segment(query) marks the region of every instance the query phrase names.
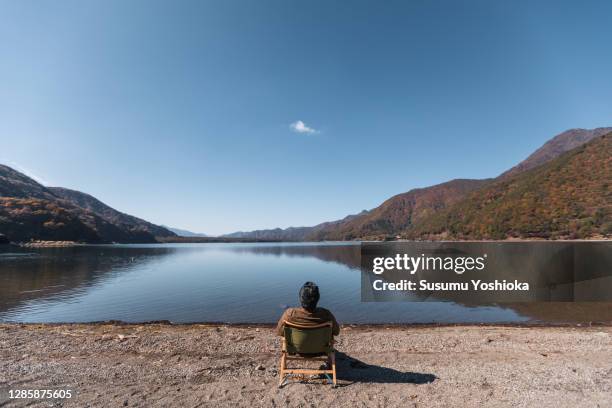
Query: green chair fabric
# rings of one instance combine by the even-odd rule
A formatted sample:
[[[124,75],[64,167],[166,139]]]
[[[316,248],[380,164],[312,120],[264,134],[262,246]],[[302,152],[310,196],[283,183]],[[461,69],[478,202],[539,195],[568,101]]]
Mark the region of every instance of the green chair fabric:
[[[286,326],[284,328],[284,337],[286,341],[286,351],[290,354],[310,354],[329,353],[333,351],[333,348],[331,344],[332,336],[332,327],[328,326],[324,327],[308,329],[303,329]]]

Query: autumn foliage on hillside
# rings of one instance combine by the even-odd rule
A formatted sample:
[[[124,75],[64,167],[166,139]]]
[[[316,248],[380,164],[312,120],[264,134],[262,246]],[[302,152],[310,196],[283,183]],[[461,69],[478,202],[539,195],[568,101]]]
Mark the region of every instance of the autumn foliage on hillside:
[[[456,204],[425,219],[403,232],[402,237],[412,239],[501,239],[522,238],[573,239],[607,237],[612,237],[612,132],[562,155],[543,165],[508,179],[501,179],[483,188],[473,192]]]
[[[457,179],[430,187],[416,189],[395,196],[387,200],[377,208],[342,222],[334,223],[324,227],[316,229],[309,234],[308,239],[315,240],[342,240],[365,239],[379,239],[394,235],[401,231],[411,227],[414,223],[418,222],[456,202],[470,192],[487,184],[490,180]]]
[[[0,197],[0,230],[14,241],[26,241],[33,237],[45,240],[67,240],[96,242],[101,241],[99,237],[72,212],[51,201],[39,199],[24,199]]]
[[[0,197],[0,231],[13,241],[27,241],[31,239],[46,240],[61,240],[94,243],[113,242],[155,242],[153,237],[145,230],[137,229],[126,230],[107,221],[95,213],[61,200],[54,201],[34,198],[22,198]]]

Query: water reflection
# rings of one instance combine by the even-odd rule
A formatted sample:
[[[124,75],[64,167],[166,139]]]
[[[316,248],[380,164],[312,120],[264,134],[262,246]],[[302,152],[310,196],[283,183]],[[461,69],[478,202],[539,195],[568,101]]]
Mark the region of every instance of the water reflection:
[[[236,252],[249,252],[255,254],[295,257],[313,257],[326,262],[334,262],[355,269],[360,269],[360,245],[357,243],[317,243],[313,244],[303,243],[289,243],[284,245],[272,244],[261,244],[257,245],[249,244],[245,244],[241,246],[235,246],[227,249]]]
[[[460,299],[444,302],[402,303],[360,303],[360,248],[357,244],[330,243],[326,244],[195,244],[94,246],[68,248],[26,249],[0,246],[0,321],[38,322],[119,320],[130,321],[169,320],[177,322],[210,321],[237,322],[274,322],[287,305],[295,305],[297,288],[306,280],[317,281],[322,289],[322,305],[331,308],[341,321],[360,323],[471,322],[564,321],[612,321],[611,303],[596,304],[564,303],[560,307],[537,303],[470,305]]]
[[[103,247],[90,247],[27,249],[8,247],[0,248],[0,313],[10,310],[24,303],[43,298],[48,301],[65,299],[85,292],[92,287],[132,269],[144,267],[158,258],[169,254],[174,251],[169,248],[151,248],[141,250],[117,247],[110,251]]]

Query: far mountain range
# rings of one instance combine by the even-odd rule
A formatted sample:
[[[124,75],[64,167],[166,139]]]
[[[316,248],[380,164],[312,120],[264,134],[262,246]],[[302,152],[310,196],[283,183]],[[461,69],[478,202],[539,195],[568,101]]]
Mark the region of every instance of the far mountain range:
[[[296,227],[240,232],[224,235],[223,239],[286,241],[359,240],[413,239],[424,240],[515,239],[567,239],[612,237],[612,128],[572,129],[555,136],[523,161],[497,177],[485,179],[456,179],[429,187],[416,189],[391,197],[376,208],[343,218],[309,227]],[[193,240],[198,241],[207,240],[206,235],[179,229],[156,225],[114,209],[86,193],[59,187],[47,187],[8,166],[0,165],[0,242],[3,235],[11,241],[46,240],[62,240],[92,243],[143,243]]]
[[[163,225],[161,226],[171,231],[180,237],[208,237],[208,235],[207,234],[194,232],[187,230]]]

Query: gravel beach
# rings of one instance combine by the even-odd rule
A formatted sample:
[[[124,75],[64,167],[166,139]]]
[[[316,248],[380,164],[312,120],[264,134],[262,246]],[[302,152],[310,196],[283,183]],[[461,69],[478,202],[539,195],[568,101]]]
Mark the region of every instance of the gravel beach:
[[[452,406],[473,407],[487,406],[564,407],[612,407],[612,328],[608,326],[590,327],[530,327],[474,326],[418,327],[402,326],[343,326],[337,341],[340,386],[336,389],[324,384],[292,383],[279,390],[277,370],[280,343],[271,326],[180,325],[160,324],[94,324],[36,325],[0,324],[0,406],[137,406],[142,407],[257,406],[436,407]],[[9,391],[23,389],[71,390],[72,399],[9,399]]]

